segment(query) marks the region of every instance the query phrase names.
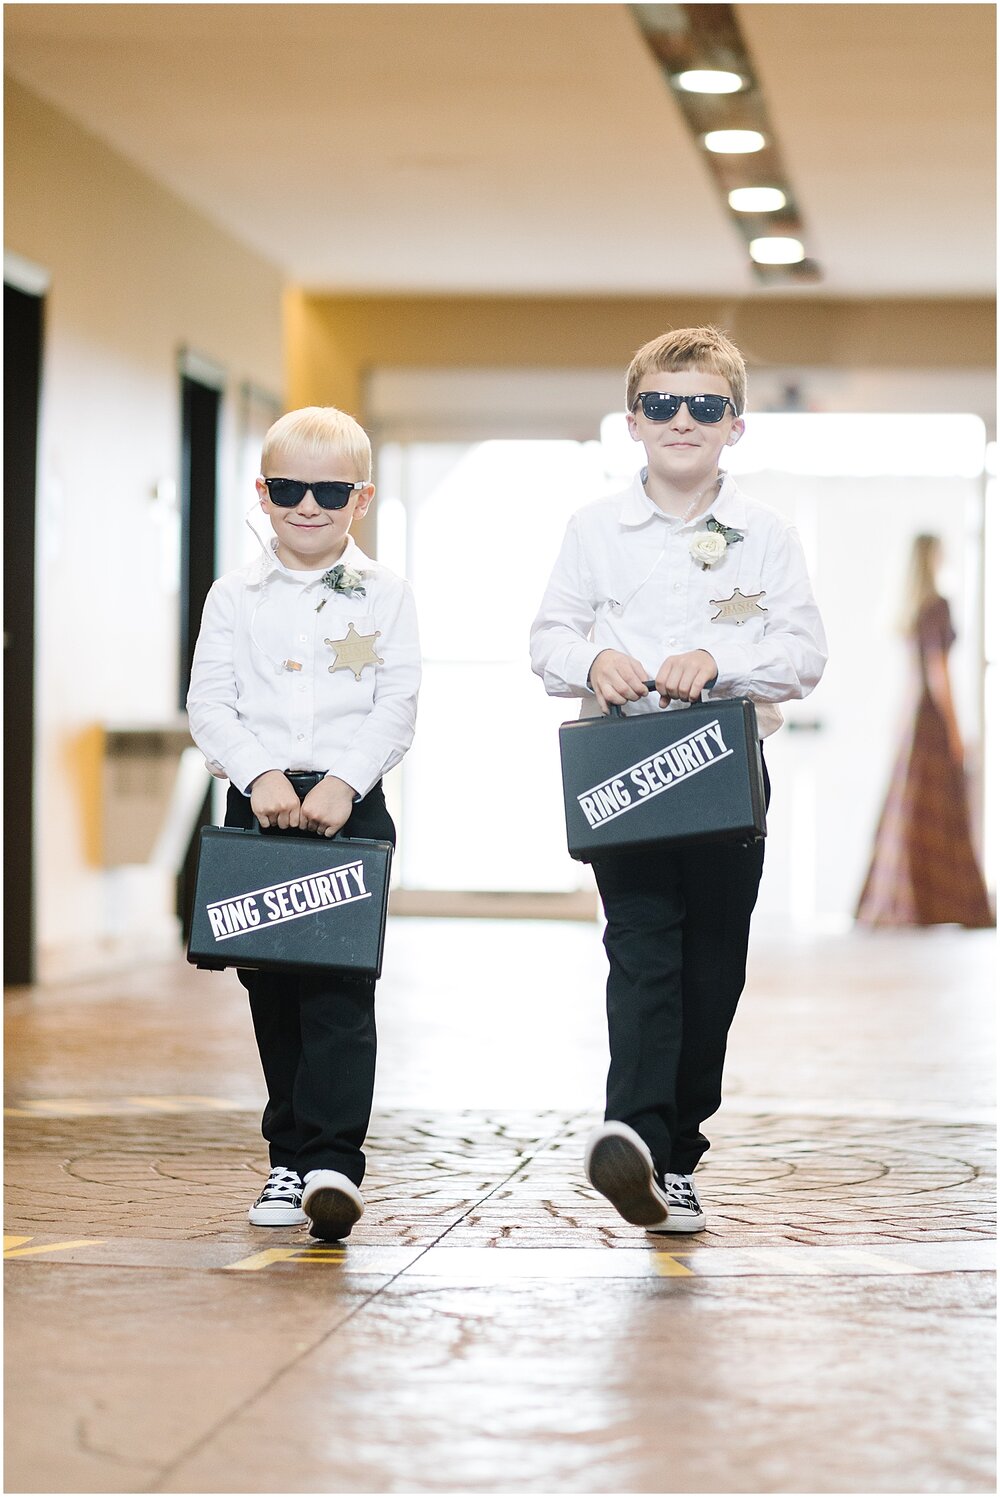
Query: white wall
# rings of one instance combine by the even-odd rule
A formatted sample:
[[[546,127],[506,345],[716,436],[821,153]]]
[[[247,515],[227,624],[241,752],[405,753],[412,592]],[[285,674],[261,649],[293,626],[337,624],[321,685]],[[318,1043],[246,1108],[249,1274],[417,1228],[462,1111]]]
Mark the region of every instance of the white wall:
[[[7,78],[5,251],[39,266],[47,275],[40,431],[36,691],[36,828],[39,973],[42,979],[95,969],[133,954],[167,949],[176,938],[171,876],[149,868],[101,869],[88,853],[95,780],[82,749],[87,730],[99,722],[167,719],[177,712],[178,614],[175,519],[161,496],[178,483],[180,451],[178,351],[189,347],[225,371],[221,442],[221,506],[231,510],[239,470],[240,385],[247,381],[280,397],[282,386],[281,272],[244,249],[67,119]]]

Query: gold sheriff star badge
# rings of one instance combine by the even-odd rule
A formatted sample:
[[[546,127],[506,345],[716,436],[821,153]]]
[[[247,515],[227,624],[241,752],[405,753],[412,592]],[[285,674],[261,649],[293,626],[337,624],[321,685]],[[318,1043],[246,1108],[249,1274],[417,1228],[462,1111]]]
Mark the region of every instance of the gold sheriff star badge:
[[[720,600],[710,600],[711,605],[719,608],[719,612],[713,616],[712,621],[730,621],[740,625],[747,619],[757,615],[766,614],[768,610],[761,605],[759,601],[766,594],[765,590],[753,595],[745,595],[736,587],[730,597]]]
[[[381,631],[377,630],[373,634],[363,635],[357,633],[353,621],[348,624],[347,634],[341,639],[325,639],[324,643],[332,648],[335,654],[334,662],[328,668],[330,672],[342,669],[349,669],[353,671],[356,680],[360,680],[363,669],[368,665],[377,666],[384,663],[383,659],[376,654],[374,645]]]

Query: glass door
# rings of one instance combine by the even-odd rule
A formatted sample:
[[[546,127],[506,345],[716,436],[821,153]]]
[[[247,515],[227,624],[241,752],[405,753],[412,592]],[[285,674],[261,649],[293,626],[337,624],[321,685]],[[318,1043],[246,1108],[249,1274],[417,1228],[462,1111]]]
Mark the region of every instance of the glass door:
[[[566,853],[557,731],[560,722],[578,716],[578,701],[547,698],[527,659],[529,631],[571,512],[609,488],[599,444],[562,440],[490,440],[479,442],[386,443],[378,452],[378,550],[380,558],[410,578],[418,600],[424,667],[416,740],[401,769],[399,883],[408,890],[568,893],[592,886],[589,872]]]

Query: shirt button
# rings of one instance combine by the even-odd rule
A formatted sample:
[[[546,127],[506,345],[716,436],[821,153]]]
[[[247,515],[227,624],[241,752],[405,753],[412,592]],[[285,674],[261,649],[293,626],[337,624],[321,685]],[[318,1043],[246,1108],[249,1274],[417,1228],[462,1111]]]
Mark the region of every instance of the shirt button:
[[[299,642],[307,642],[308,637],[304,632],[298,636]]]
[[[672,637],[667,641],[672,646],[677,644],[677,640],[676,637]]]
[[[304,741],[305,735],[302,733],[300,733],[296,735],[297,737],[297,741]]]
[[[675,582],[673,585],[673,591],[680,591],[682,588],[682,584],[679,582]]]

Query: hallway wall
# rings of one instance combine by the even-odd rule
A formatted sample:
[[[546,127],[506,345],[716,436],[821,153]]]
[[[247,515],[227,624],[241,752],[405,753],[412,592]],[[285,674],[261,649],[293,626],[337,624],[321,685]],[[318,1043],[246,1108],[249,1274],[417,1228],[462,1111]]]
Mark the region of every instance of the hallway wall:
[[[975,410],[995,436],[995,303],[987,298],[849,300],[805,294],[734,297],[568,297],[332,295],[291,287],[285,295],[288,404],[335,403],[370,423],[369,380],[384,370],[616,370],[620,378],[637,347],[666,328],[713,323],[725,329],[742,348],[751,372],[751,395],[759,410],[762,388],[802,376],[822,393],[820,409]],[[357,529],[361,545],[374,545],[375,509]],[[908,388],[903,404],[892,403],[893,381],[898,375]]]
[[[39,971],[43,979],[97,968],[136,953],[169,948],[176,939],[171,875],[138,865],[104,870],[97,861],[95,727],[99,723],[171,720],[177,712],[178,601],[176,492],[180,459],[179,352],[187,348],[225,372],[220,441],[220,508],[238,475],[240,387],[245,381],[281,397],[282,383],[281,275],[60,114],[8,78],[6,82],[6,250],[48,274],[40,426],[36,738]]]
[[[737,297],[488,297],[338,296],[291,288],[285,296],[289,400],[295,404],[322,399],[360,410],[366,374],[376,368],[625,368],[636,348],[663,329],[711,322],[724,328],[739,344],[752,370],[794,365],[853,371],[868,368],[990,370],[994,364],[995,304],[989,298],[845,300],[808,294],[767,294],[748,301]]]

